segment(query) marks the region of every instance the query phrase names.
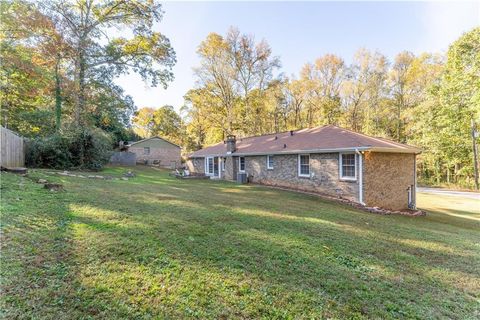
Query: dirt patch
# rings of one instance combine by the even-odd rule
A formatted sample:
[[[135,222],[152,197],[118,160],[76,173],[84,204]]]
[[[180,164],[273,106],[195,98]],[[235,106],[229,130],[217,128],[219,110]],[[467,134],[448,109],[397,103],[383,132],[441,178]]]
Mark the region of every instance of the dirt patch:
[[[63,190],[63,186],[62,184],[52,183],[45,183],[44,186],[44,188],[49,190],[52,191],[61,191]]]

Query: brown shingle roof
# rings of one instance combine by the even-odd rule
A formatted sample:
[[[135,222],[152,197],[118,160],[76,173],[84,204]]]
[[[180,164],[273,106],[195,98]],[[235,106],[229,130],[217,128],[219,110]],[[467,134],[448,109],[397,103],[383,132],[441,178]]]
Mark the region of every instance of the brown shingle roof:
[[[237,139],[235,155],[251,155],[310,152],[330,152],[352,150],[356,149],[383,152],[414,153],[420,153],[421,149],[408,145],[399,143],[382,138],[378,138],[369,136],[331,125],[299,130],[293,132],[292,136],[290,132],[285,132]],[[223,141],[219,143],[191,153],[190,157],[218,156],[226,155],[226,145]]]

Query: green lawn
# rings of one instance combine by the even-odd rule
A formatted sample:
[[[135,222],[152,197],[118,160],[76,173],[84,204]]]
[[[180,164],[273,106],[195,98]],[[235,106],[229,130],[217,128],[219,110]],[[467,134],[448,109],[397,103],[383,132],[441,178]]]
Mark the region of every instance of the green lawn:
[[[313,318],[438,318],[474,319],[480,317],[480,221],[479,204],[467,199],[459,203],[437,196],[419,196],[419,204],[431,212],[425,217],[381,216],[363,212],[312,196],[262,187],[204,180],[178,180],[159,170],[136,167],[137,177],[130,180],[96,180],[50,175],[44,170],[31,170],[30,177],[59,181],[65,185],[65,192],[49,192],[28,178],[2,173],[2,193],[1,318],[14,318],[107,318],[112,319],[131,318],[266,318],[270,319]],[[109,168],[100,174],[122,176],[123,168]]]

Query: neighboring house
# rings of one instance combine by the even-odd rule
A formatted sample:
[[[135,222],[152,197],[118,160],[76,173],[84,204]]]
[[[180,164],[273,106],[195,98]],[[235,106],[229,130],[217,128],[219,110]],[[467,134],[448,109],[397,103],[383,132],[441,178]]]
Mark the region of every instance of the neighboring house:
[[[193,172],[202,173],[217,178],[228,180],[236,180],[247,177],[250,182],[292,188],[300,190],[317,192],[341,197],[370,206],[376,206],[396,210],[415,208],[416,172],[416,155],[422,151],[414,147],[384,139],[369,136],[330,125],[321,127],[238,139],[231,135],[225,141],[190,154],[187,166]]]
[[[178,168],[181,164],[181,147],[160,137],[157,136],[134,142],[127,145],[128,151],[136,154],[136,162],[140,164],[157,165],[170,168]]]

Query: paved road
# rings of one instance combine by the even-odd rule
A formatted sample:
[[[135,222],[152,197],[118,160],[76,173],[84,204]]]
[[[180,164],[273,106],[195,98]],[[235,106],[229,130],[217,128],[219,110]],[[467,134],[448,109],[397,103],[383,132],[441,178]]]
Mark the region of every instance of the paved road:
[[[480,200],[480,193],[474,192],[468,192],[451,190],[435,188],[431,188],[417,187],[417,191],[420,193],[426,193],[444,195],[450,196],[463,197],[471,199],[476,199]]]

